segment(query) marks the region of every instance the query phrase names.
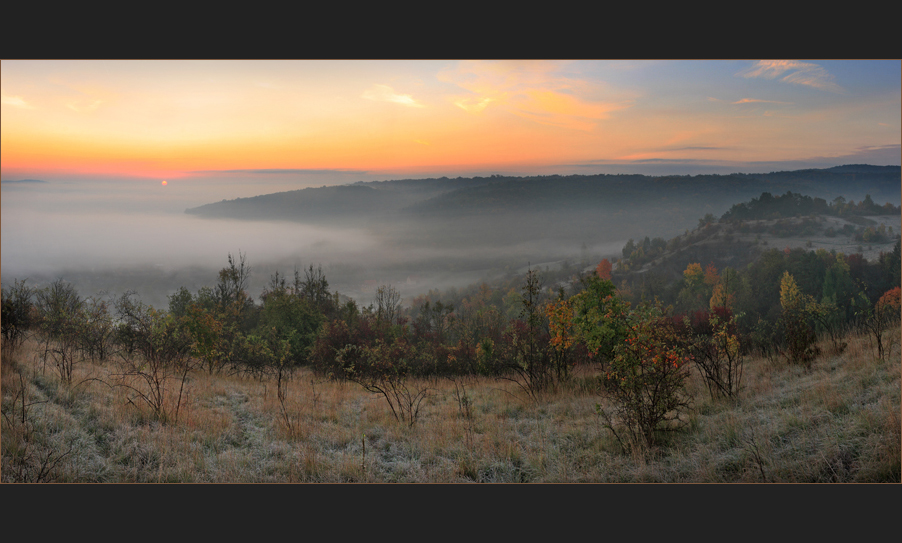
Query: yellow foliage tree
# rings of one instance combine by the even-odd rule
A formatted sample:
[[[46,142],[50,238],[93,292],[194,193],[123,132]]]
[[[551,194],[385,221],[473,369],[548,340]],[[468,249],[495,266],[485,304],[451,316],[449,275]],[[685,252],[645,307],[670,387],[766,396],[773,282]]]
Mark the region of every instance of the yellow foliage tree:
[[[782,312],[782,321],[786,335],[787,350],[784,354],[793,362],[806,362],[809,366],[812,359],[818,354],[819,350],[815,344],[816,336],[808,321],[812,311],[816,311],[816,305],[812,297],[801,292],[791,274],[787,270],[781,278],[780,297]]]

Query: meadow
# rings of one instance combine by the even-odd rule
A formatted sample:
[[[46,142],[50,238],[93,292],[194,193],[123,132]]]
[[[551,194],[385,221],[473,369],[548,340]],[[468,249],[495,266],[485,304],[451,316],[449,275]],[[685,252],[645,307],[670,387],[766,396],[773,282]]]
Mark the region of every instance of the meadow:
[[[900,482],[901,430],[899,328],[890,331],[894,346],[884,361],[878,358],[869,336],[850,332],[842,355],[822,354],[808,368],[777,358],[745,358],[741,391],[733,398],[711,399],[701,375],[693,368],[685,386],[690,406],[679,415],[683,425],[649,449],[624,448],[600,415],[609,400],[599,386],[597,367],[581,364],[568,379],[534,399],[525,396],[515,383],[485,376],[411,378],[410,387],[428,390],[413,425],[397,420],[384,398],[351,382],[330,380],[302,367],[294,371],[284,387],[284,411],[274,376],[253,377],[195,370],[188,377],[177,420],[160,422],[129,388],[121,386],[115,359],[100,364],[84,359],[73,365],[72,385],[66,385],[44,355],[46,346],[34,335],[13,349],[6,343],[2,355],[2,482],[109,483],[735,483],[805,483]]]

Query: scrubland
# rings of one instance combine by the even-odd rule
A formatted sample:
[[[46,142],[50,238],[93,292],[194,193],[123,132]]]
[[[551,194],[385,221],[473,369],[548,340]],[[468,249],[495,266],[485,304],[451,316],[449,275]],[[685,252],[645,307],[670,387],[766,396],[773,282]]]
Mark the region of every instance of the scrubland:
[[[71,385],[66,385],[42,354],[44,348],[35,336],[2,353],[2,481],[74,483],[466,483],[470,482],[595,483],[667,482],[688,483],[762,483],[900,482],[902,423],[900,416],[900,330],[894,329],[892,351],[881,361],[867,335],[849,334],[845,352],[832,356],[827,342],[809,368],[777,358],[745,358],[740,392],[734,399],[711,399],[698,372],[693,367],[686,386],[690,407],[679,414],[683,424],[649,450],[624,449],[599,415],[609,400],[599,385],[597,368],[582,364],[567,380],[534,399],[526,397],[514,383],[489,377],[434,378],[410,383],[429,390],[413,426],[396,420],[382,395],[369,393],[352,382],[328,380],[303,367],[293,372],[285,389],[283,413],[274,376],[258,378],[197,370],[189,374],[177,419],[161,423],[129,388],[118,386],[117,361],[76,361]]]

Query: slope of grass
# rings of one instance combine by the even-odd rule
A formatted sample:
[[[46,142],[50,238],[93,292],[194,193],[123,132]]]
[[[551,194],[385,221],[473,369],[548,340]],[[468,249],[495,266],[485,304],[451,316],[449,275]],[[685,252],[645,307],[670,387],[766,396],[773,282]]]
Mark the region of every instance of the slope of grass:
[[[2,352],[2,482],[33,481],[68,482],[436,482],[901,482],[900,354],[897,346],[887,361],[877,360],[867,337],[852,335],[846,353],[818,358],[810,369],[748,358],[740,395],[735,401],[709,400],[703,382],[693,373],[687,388],[693,399],[684,430],[669,435],[663,446],[643,454],[624,453],[594,409],[608,400],[597,393],[592,368],[581,368],[569,383],[533,402],[519,396],[512,384],[483,378],[423,381],[431,390],[414,427],[397,423],[384,400],[353,384],[325,381],[303,368],[289,382],[286,404],[292,426],[283,420],[273,380],[193,373],[188,386],[188,406],[174,423],[160,424],[115,385],[113,361],[101,364],[79,361],[71,389],[64,386],[41,358],[37,342],[29,341],[14,352]]]

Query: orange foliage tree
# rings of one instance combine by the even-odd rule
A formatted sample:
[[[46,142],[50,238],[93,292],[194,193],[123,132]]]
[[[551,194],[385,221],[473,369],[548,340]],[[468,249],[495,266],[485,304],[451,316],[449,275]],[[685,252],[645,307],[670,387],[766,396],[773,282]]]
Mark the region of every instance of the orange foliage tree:
[[[900,317],[900,287],[896,287],[886,292],[871,309],[860,312],[863,318],[862,325],[874,339],[876,343],[878,358],[883,359],[891,353],[895,342],[898,338],[892,335],[885,338],[884,334]]]
[[[612,265],[607,259],[603,259],[598,265],[596,269],[596,272],[599,278],[603,280],[611,280],[612,276]]]

